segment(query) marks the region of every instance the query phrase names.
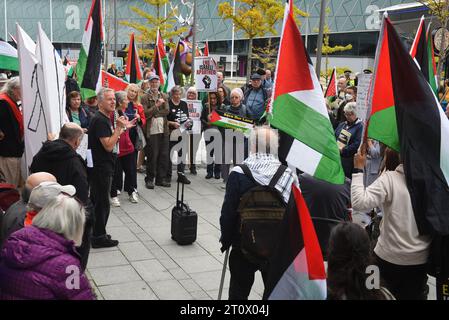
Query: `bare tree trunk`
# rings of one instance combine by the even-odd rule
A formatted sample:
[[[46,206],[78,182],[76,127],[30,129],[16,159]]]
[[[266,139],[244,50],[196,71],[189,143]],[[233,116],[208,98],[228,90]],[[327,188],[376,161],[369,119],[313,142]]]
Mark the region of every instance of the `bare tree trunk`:
[[[441,49],[445,49],[444,50],[440,50],[439,55],[439,59],[437,69],[437,83],[438,89],[441,85],[441,75],[446,58],[447,53],[448,51],[446,48],[447,44],[445,43],[446,41],[445,36],[442,36],[442,38]],[[446,28],[448,21],[448,19],[446,19],[442,27],[445,28]],[[447,78],[446,74],[445,77],[446,78]],[[444,89],[444,85],[443,83],[443,87]]]
[[[253,40],[251,37],[249,40],[249,41],[248,59],[247,60],[247,82],[248,84],[251,74],[251,66],[252,62],[253,46]]]

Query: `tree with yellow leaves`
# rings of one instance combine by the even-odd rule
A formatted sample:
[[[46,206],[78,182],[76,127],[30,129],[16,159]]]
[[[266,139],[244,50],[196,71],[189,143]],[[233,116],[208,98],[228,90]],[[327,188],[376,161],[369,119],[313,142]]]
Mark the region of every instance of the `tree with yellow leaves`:
[[[138,14],[142,18],[146,19],[145,23],[141,23],[128,21],[121,21],[120,24],[133,28],[139,33],[136,37],[138,42],[146,44],[155,44],[158,28],[161,32],[162,39],[168,39],[176,37],[188,31],[188,27],[184,26],[178,28],[174,28],[177,21],[175,18],[176,14],[176,9],[168,11],[166,17],[162,14],[164,6],[170,1],[168,0],[142,0],[146,3],[156,8],[156,14],[155,16],[135,6],[130,6],[131,10]],[[139,55],[148,59],[151,59],[153,55],[153,49],[139,49]]]
[[[283,19],[284,11],[284,1],[280,0],[236,0],[236,9],[234,14],[233,6],[229,0],[219,4],[218,13],[223,19],[232,20],[237,31],[241,31],[249,40],[249,46],[247,70],[247,78],[249,78],[251,71],[251,66],[253,55],[253,39],[257,37],[262,37],[269,33],[277,36],[277,32],[275,28],[276,24]],[[308,15],[299,9],[295,8],[295,15],[306,16]]]

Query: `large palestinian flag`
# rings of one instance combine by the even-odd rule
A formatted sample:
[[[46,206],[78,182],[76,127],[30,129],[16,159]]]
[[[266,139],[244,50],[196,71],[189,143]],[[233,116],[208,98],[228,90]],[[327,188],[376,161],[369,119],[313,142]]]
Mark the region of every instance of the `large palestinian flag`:
[[[105,87],[110,88],[116,91],[124,91],[128,87],[129,83],[103,70],[101,71],[102,79],[102,86]]]
[[[339,150],[337,146],[333,128],[329,118],[322,90],[296,24],[293,17],[293,9],[286,6],[283,28],[278,59],[277,71],[274,86],[272,104],[270,108],[270,124],[281,131],[281,136],[279,156],[283,161],[319,179],[338,184],[344,184],[344,173],[342,168]]]
[[[418,65],[428,82],[431,86],[436,96],[438,96],[437,74],[434,53],[433,45],[430,32],[430,28],[427,32],[426,28],[424,16],[421,19],[420,24],[410,51],[410,54],[415,61]]]
[[[16,49],[7,42],[5,41],[0,41],[0,69],[10,70],[15,71],[19,71],[19,63],[17,49]]]
[[[381,93],[375,89],[374,98],[380,99],[377,95],[381,94],[383,98],[389,94],[388,100],[383,106],[390,106],[388,111],[390,118],[379,118],[376,122],[370,121],[369,132],[378,132],[382,130],[392,132],[394,128],[398,134],[401,158],[418,228],[421,234],[427,234],[435,232],[441,235],[449,235],[449,207],[448,203],[449,195],[449,121],[443,112],[436,97],[423,74],[407,51],[390,21],[384,17],[383,30],[382,59],[378,67],[383,73],[384,91]],[[376,112],[384,112],[385,108]],[[371,118],[376,117],[375,112]]]
[[[170,67],[169,61],[166,53],[164,44],[159,30],[158,30],[155,49],[154,56],[153,65],[153,69],[160,79],[160,83],[162,90],[162,92],[166,93],[168,84],[167,77]]]
[[[128,56],[126,68],[125,72],[125,76],[128,82],[131,83],[137,83],[144,79],[143,78],[140,61],[137,50],[134,37],[134,33],[132,33],[130,39],[130,41],[128,49]]]
[[[336,70],[336,69],[337,68],[334,68],[329,81],[328,85],[326,89],[325,96],[327,98],[336,96],[338,91],[337,90]]]
[[[267,277],[267,282],[264,294],[264,299],[277,300],[325,300],[327,295],[326,282],[326,275],[322,253],[311,217],[305,201],[299,189],[294,185],[292,185],[292,190],[284,219],[280,227],[280,231],[281,238],[270,261],[270,266]]]
[[[102,43],[104,40],[104,32],[101,7],[101,0],[92,0],[92,4],[83,36],[81,49],[76,69],[76,73],[78,78],[78,83],[81,90],[81,94],[84,99],[97,95],[97,93],[101,88],[101,73],[102,47]]]

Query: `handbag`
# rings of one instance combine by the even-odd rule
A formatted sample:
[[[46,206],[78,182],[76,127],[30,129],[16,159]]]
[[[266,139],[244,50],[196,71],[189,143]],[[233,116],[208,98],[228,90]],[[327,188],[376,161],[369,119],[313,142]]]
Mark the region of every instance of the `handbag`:
[[[136,139],[135,148],[139,151],[143,150],[145,148],[146,144],[146,140],[145,135],[142,129],[138,124],[136,127],[137,135]]]

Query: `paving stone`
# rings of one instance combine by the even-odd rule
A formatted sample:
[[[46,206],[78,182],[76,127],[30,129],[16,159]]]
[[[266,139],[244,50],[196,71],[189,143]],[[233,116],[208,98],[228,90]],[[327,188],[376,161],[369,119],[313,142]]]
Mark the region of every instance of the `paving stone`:
[[[153,260],[140,261],[132,262],[132,265],[139,274],[145,281],[150,283],[153,282],[165,280],[169,280],[174,278],[166,268],[158,261],[153,259]]]
[[[119,244],[119,248],[121,251],[129,261],[147,260],[150,259],[154,258],[154,257],[146,247],[140,242],[129,242],[125,243],[121,243]]]
[[[191,279],[187,279],[181,280],[183,279],[177,279],[180,283],[189,293],[194,292],[202,291],[200,287]]]
[[[90,253],[88,263],[88,269],[102,267],[109,267],[114,266],[125,265],[129,264],[129,263],[120,251],[117,250],[113,251],[100,252],[96,253],[94,252]]]
[[[147,284],[143,281],[136,281],[132,282],[112,285],[104,286],[100,287],[99,289],[106,300],[158,300],[157,296],[154,293]]]
[[[139,240],[136,237],[127,227],[123,226],[124,227],[115,227],[109,228],[107,229],[108,233],[112,236],[112,239],[118,240],[120,243],[125,242],[134,242]]]
[[[173,275],[173,277],[177,280],[185,280],[190,279],[190,276],[186,273],[180,268],[179,267],[177,268],[173,268],[168,271]],[[194,290],[189,290],[192,291]]]
[[[140,276],[136,272],[130,265],[123,265],[125,266],[108,267],[94,268],[90,270],[93,279],[96,285],[100,287],[101,286],[114,284],[125,283],[133,281],[141,280]]]
[[[202,291],[199,291],[189,292],[195,300],[212,300],[212,298],[205,292],[201,290]]]
[[[162,245],[161,247],[170,257],[175,258],[191,257],[208,255],[208,252],[206,251],[196,243],[192,243],[194,244],[184,246],[180,246],[176,244],[174,245]]]
[[[189,274],[218,270],[221,270],[222,265],[211,256],[202,256],[198,257],[178,258],[173,258],[178,265],[186,272]]]
[[[153,282],[149,284],[149,285],[159,299],[164,300],[170,299],[171,300],[190,300],[193,298],[182,286],[177,280],[168,280],[164,281]]]
[[[168,259],[160,259],[158,260],[165,268],[169,270],[174,269],[176,269],[180,267],[170,258]]]
[[[214,271],[204,272],[198,273],[194,273],[190,274],[191,278],[200,286],[202,290],[206,291],[219,290],[220,285],[222,270],[218,270]],[[227,270],[224,281],[223,286],[225,288],[229,288],[230,275],[229,270]]]

